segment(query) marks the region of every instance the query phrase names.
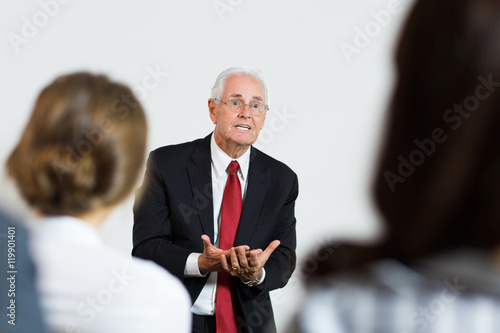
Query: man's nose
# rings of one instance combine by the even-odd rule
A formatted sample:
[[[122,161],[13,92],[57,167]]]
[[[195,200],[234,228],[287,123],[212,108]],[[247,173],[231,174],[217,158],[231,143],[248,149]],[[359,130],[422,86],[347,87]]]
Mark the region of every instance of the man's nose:
[[[249,104],[245,104],[243,108],[240,112],[239,115],[240,117],[249,118],[251,115],[250,107]]]

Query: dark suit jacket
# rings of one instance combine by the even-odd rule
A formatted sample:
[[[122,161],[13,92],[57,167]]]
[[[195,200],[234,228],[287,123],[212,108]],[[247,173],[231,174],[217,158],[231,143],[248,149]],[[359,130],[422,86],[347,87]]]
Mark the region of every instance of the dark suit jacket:
[[[187,288],[194,303],[208,278],[184,278],[184,270],[187,258],[193,252],[203,253],[203,243],[200,235],[207,234],[213,243],[214,229],[211,168],[210,135],[205,138],[183,144],[163,147],[150,153],[144,183],[138,191],[134,208],[133,255],[139,257],[152,260],[180,278]],[[269,327],[274,328],[274,319],[269,295],[269,291],[285,286],[295,267],[296,237],[294,207],[298,192],[298,182],[296,174],[287,166],[252,147],[251,151],[247,190],[236,238],[236,245],[248,245],[252,249],[260,248],[264,250],[273,240],[280,240],[281,244],[272,254],[265,266],[266,276],[263,284],[250,288],[236,278],[234,300],[237,323],[240,332],[262,332]]]

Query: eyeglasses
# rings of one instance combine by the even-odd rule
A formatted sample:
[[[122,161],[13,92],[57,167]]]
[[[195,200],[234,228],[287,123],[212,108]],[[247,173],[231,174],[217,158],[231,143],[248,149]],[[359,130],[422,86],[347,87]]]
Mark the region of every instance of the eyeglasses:
[[[216,99],[214,99],[214,100],[225,104],[228,110],[232,112],[241,112],[244,108],[247,104],[252,115],[259,116],[265,114],[268,109],[268,105],[267,105],[260,103],[252,103],[246,104],[241,101],[242,100],[233,99],[229,100],[226,102]]]

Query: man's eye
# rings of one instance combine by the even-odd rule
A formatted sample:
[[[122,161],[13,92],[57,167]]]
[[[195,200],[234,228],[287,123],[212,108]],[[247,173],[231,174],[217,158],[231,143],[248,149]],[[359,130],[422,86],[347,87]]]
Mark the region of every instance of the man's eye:
[[[240,102],[236,100],[234,100],[230,102],[233,106],[239,106],[240,104]]]
[[[259,104],[257,103],[253,103],[255,104],[251,104],[250,107],[257,109],[259,108]]]

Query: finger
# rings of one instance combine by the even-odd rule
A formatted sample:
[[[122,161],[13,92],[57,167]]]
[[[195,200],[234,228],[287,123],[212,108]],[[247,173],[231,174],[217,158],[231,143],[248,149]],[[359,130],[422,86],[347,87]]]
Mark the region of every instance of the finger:
[[[237,254],[239,254],[241,250],[242,252],[240,253],[245,253],[246,257],[250,256],[249,255],[250,249],[250,247],[246,245],[241,246],[235,247],[235,249],[237,252]]]
[[[241,246],[237,246],[233,248],[237,251],[237,252],[241,250],[244,252],[248,251],[249,249],[249,247],[245,245]]]
[[[261,249],[254,249],[256,250],[252,250],[251,252],[256,254],[259,255],[264,251]]]
[[[227,257],[225,258],[230,258],[230,249],[228,250],[222,251],[221,254],[223,254]]]
[[[202,242],[203,240],[204,248],[206,249],[210,248],[212,246],[209,236],[208,236],[204,234],[204,235],[201,236]]]
[[[273,240],[275,241],[271,242],[264,252],[261,255],[261,257],[265,258],[266,261],[275,249],[280,245],[280,241],[278,240]]]
[[[238,270],[240,266],[239,263],[238,258],[236,253],[235,248],[231,248],[230,254],[231,260],[232,269],[236,271]]]
[[[221,262],[224,270],[229,272],[230,271],[228,262],[226,256],[223,254],[221,257]]]
[[[243,247],[239,247],[235,249],[235,252],[237,252],[237,256],[239,260],[240,269],[241,268],[243,268],[244,269],[248,267],[247,256],[247,254],[244,248]]]
[[[250,247],[247,245],[241,245],[235,248],[238,248],[236,249],[242,248],[245,252],[247,254],[247,258],[249,254],[248,252],[250,251]]]
[[[262,251],[263,250],[257,249],[259,250],[253,250],[248,252],[248,260],[249,266],[253,267],[257,267],[259,264],[259,256]]]
[[[222,256],[221,257],[221,261],[224,261],[227,265],[228,269],[231,269],[231,257],[230,250],[227,250],[227,254],[225,254]]]

